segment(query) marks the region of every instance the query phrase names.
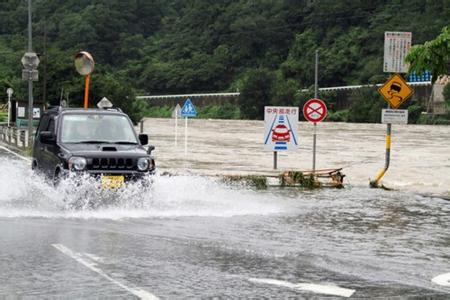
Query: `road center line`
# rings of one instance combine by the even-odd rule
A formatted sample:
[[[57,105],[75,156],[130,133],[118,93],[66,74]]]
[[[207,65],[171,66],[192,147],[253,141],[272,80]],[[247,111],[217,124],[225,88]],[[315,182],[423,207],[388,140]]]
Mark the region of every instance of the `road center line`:
[[[255,283],[275,285],[289,288],[304,291],[314,292],[315,293],[331,295],[345,297],[350,297],[355,291],[355,290],[343,288],[338,286],[330,285],[323,285],[308,283],[299,283],[295,284],[290,282],[272,279],[260,278],[249,278],[248,280]]]
[[[450,273],[444,273],[446,274],[442,274],[435,277],[431,280],[433,283],[444,286],[450,287]]]
[[[98,268],[96,263],[87,261],[88,260],[83,259],[81,254],[73,251],[61,244],[52,244],[52,246],[64,254],[72,258],[89,269],[95,272],[106,279],[111,282],[132,294],[142,299],[151,300],[155,300],[160,298],[144,290],[137,288],[132,288],[128,287],[122,283],[112,278],[101,270],[102,269]]]
[[[32,160],[15,152],[3,146],[0,146],[0,149],[2,149],[16,156],[17,157],[18,157],[29,162]]]

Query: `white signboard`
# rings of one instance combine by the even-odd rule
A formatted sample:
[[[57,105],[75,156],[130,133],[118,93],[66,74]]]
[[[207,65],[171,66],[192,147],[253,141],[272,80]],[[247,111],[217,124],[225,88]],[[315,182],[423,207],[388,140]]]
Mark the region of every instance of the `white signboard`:
[[[404,60],[411,47],[412,37],[411,32],[385,32],[384,49],[384,64],[383,71],[390,73],[407,73],[409,67]]]
[[[171,116],[173,117],[171,118],[177,118],[181,116],[181,106],[178,104],[177,104],[172,112]]]
[[[17,112],[17,117],[22,118],[26,117],[25,116],[25,107],[18,107]]]
[[[394,109],[383,109],[382,112],[382,123],[385,124],[407,124],[408,122],[408,110]]]
[[[33,108],[33,118],[35,119],[39,119],[40,117],[40,108]]]
[[[266,106],[264,117],[265,122],[264,145],[264,150],[269,151],[281,151],[294,150],[298,149],[298,131],[299,109],[298,107],[282,107]]]

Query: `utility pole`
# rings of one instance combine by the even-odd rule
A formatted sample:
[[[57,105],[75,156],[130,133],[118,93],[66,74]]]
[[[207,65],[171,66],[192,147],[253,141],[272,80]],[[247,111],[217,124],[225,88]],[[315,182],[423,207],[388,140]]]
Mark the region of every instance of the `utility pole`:
[[[33,139],[33,81],[38,81],[38,73],[37,68],[39,64],[39,59],[36,53],[32,52],[32,0],[28,0],[28,49],[22,58],[21,61],[24,68],[22,71],[22,79],[28,82],[28,146],[32,149]]]
[[[29,106],[28,113],[28,145],[31,149],[33,138],[32,140],[33,126],[33,81],[29,79],[28,82],[28,102]],[[28,52],[31,53],[32,51],[32,0],[28,0]]]
[[[315,53],[315,77],[314,94],[314,98],[317,99],[318,99],[318,65],[319,57],[318,50],[316,50]],[[315,173],[316,167],[316,144],[317,128],[317,124],[318,123],[314,122],[313,141],[313,174]]]

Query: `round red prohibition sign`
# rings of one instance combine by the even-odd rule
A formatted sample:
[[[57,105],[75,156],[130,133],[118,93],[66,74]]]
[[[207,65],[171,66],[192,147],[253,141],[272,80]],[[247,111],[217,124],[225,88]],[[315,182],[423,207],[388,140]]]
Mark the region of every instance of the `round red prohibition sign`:
[[[320,122],[326,117],[327,113],[327,108],[325,102],[319,99],[315,98],[308,100],[305,104],[303,108],[303,113],[305,118],[309,121],[315,123]]]

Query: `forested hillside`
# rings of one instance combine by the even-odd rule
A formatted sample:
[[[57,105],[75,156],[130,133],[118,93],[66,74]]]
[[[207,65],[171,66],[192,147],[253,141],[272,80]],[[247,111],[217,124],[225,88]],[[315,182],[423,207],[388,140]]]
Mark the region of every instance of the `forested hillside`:
[[[370,1],[354,0],[260,0],[256,1],[176,0],[34,0],[33,30],[35,51],[41,55],[40,80],[36,85],[36,99],[43,99],[44,76],[47,82],[46,99],[50,102],[58,102],[62,92],[73,102],[81,101],[83,79],[77,75],[73,66],[74,53],[82,49],[92,53],[97,63],[93,79],[92,98],[106,96],[117,101],[126,101],[138,94],[160,94],[241,90],[247,77],[262,73],[274,88],[271,94],[275,102],[282,103],[287,91],[308,87],[314,83],[314,50],[319,49],[321,60],[319,81],[321,86],[370,83],[383,81],[386,75],[382,72],[383,31],[412,31],[414,44],[433,39],[450,20],[450,0],[374,0]],[[26,49],[27,3],[21,0],[1,0],[0,5],[0,96],[4,100],[6,87],[13,86],[16,97],[25,97],[26,84],[20,80],[21,68],[20,59]]]

